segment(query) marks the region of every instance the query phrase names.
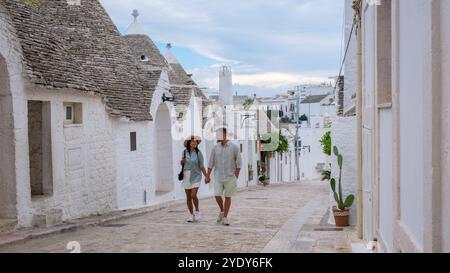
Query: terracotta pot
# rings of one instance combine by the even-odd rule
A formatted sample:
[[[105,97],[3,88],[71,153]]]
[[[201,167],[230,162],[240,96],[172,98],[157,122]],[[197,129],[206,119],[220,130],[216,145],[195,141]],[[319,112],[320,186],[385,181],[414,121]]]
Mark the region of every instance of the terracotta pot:
[[[345,227],[349,226],[349,219],[350,213],[349,209],[341,210],[336,207],[333,207],[333,212],[335,220],[335,222],[337,227]]]

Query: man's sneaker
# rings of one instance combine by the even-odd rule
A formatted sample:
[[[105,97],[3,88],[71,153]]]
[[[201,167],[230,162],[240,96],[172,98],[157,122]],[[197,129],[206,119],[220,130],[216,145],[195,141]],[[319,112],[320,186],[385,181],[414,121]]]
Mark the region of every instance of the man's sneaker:
[[[226,226],[229,226],[230,224],[228,220],[228,218],[224,217],[222,220],[222,224]]]
[[[218,217],[217,222],[218,223],[222,223],[222,221],[224,217],[224,213],[222,212],[221,212]]]
[[[194,213],[194,221],[200,221],[202,218],[201,212],[197,211],[195,212]]]
[[[187,218],[187,222],[191,223],[194,222],[195,219],[193,218],[195,218],[193,214],[189,215],[189,217]]]

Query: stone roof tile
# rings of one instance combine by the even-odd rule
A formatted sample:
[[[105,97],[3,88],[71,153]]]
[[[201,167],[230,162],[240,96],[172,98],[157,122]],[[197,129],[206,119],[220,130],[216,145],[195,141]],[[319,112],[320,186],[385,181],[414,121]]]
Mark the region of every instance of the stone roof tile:
[[[196,84],[191,77],[192,76],[189,76],[181,65],[181,64],[176,63],[172,63],[170,64],[169,73],[169,80],[171,84],[176,85],[184,85],[195,86]]]
[[[168,63],[154,43],[147,35],[125,35],[124,38],[127,44],[132,51],[134,57],[136,61],[141,63],[146,64],[158,69],[168,68]],[[146,57],[148,60],[142,60],[142,57]]]

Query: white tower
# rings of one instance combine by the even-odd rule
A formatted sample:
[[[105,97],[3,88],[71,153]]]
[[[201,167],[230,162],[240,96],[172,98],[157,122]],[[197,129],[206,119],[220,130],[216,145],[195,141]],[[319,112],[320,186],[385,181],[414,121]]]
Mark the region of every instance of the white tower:
[[[233,87],[232,78],[232,72],[230,67],[224,66],[220,69],[219,80],[219,102],[224,106],[233,105],[233,96],[232,85]]]

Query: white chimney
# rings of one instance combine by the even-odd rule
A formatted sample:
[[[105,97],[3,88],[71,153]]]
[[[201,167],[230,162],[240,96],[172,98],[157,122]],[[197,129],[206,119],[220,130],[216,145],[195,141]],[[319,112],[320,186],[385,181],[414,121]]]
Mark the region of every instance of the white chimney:
[[[233,85],[232,80],[232,72],[230,67],[224,66],[220,69],[219,82],[219,101],[223,106],[232,105],[233,105],[233,94],[232,89]]]

